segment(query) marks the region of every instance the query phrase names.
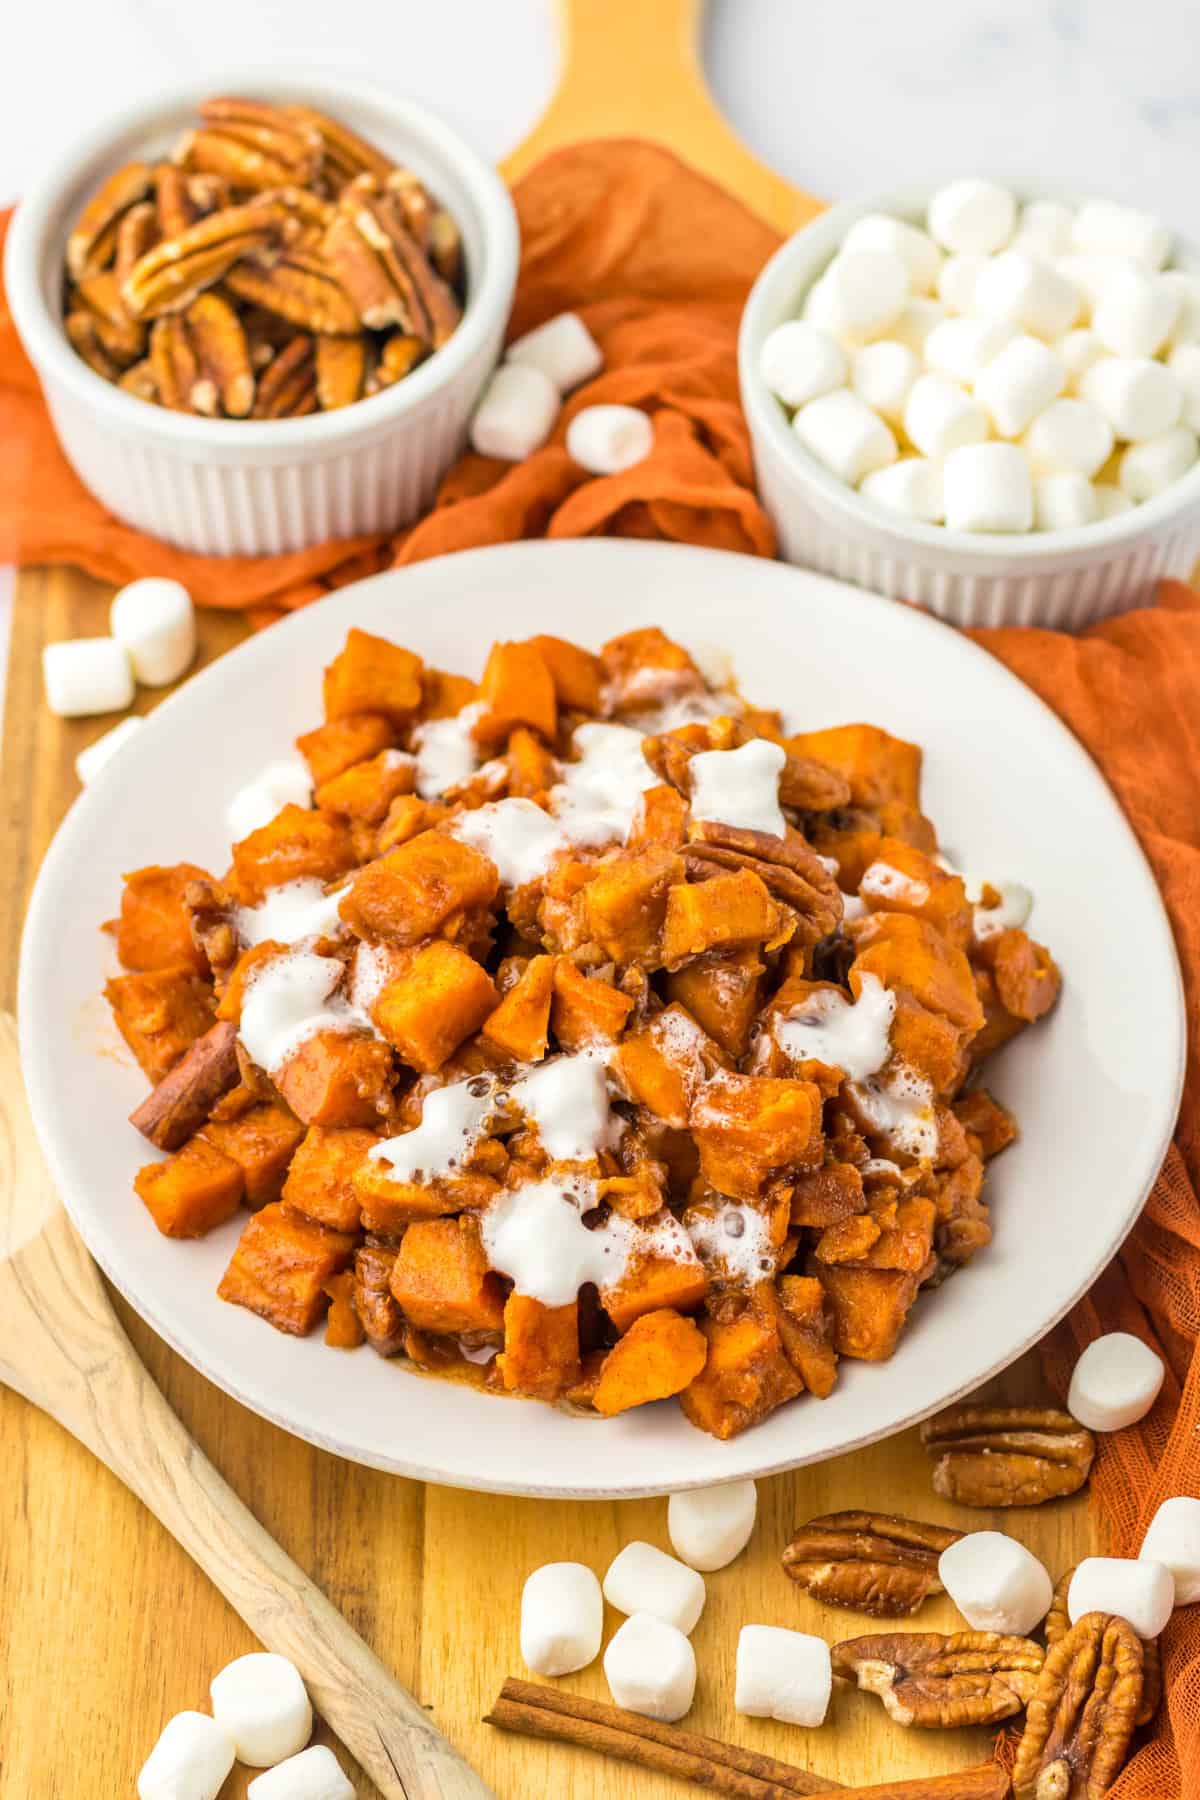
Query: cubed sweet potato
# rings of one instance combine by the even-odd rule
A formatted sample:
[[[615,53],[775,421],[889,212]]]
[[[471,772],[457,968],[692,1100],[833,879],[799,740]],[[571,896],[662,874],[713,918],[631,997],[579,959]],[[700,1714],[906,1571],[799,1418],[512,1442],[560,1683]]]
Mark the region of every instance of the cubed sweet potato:
[[[360,933],[402,944],[413,944],[436,934],[457,935],[467,914],[484,912],[494,901],[500,883],[496,867],[485,855],[446,832],[427,831],[390,851],[360,871],[340,907],[341,916]]]
[[[564,1050],[576,1050],[599,1040],[613,1040],[618,1037],[632,1009],[633,1000],[609,984],[596,978],[585,977],[572,963],[560,958],[555,966],[550,1020],[552,1032]]]
[[[417,795],[401,795],[392,802],[384,821],[376,834],[375,854],[381,857],[390,850],[396,848],[443,823],[450,816],[449,809],[439,802],[422,800]]]
[[[803,1391],[801,1378],[785,1354],[775,1320],[751,1307],[742,1313],[730,1318],[703,1318],[699,1328],[708,1345],[705,1365],[680,1396],[681,1409],[693,1425],[724,1441],[764,1419],[772,1410]]]
[[[371,759],[356,763],[318,788],[315,797],[317,806],[331,814],[376,825],[385,819],[394,800],[403,795],[412,793],[415,785],[415,762],[405,752],[386,748]]]
[[[398,1253],[396,1249],[380,1246],[364,1245],[356,1251],[354,1263],[354,1306],[368,1342],[377,1353],[386,1357],[397,1355],[402,1350],[407,1327],[400,1309],[391,1292],[390,1280]]]
[[[984,942],[978,952],[980,961],[992,971],[999,1000],[1007,1013],[1024,1022],[1033,1022],[1045,1015],[1056,1002],[1061,986],[1061,974],[1046,949],[1035,942],[1021,929],[1012,928]]]
[[[505,752],[505,760],[508,766],[507,795],[513,797],[533,798],[545,794],[558,778],[558,763],[551,750],[528,727],[520,726],[511,733]]]
[[[357,1127],[373,1125],[387,1106],[395,1071],[391,1048],[369,1035],[332,1029],[317,1032],[305,1040],[279,1071],[275,1082],[285,1102],[304,1124],[337,1127]]]
[[[687,802],[681,792],[674,787],[664,785],[645,790],[626,845],[632,852],[654,847],[675,850],[684,842],[687,815]]]
[[[704,692],[704,680],[689,653],[656,626],[630,630],[611,639],[602,647],[601,656],[609,704],[618,715],[648,709],[688,693]]]
[[[378,713],[348,713],[296,738],[296,746],[308,765],[314,788],[320,788],[353,766],[375,756],[395,743],[396,731],[389,719]]]
[[[488,1269],[477,1222],[471,1217],[422,1220],[407,1227],[391,1276],[391,1292],[408,1321],[419,1329],[441,1334],[501,1330],[504,1322],[504,1295],[499,1278]]]
[[[790,1222],[795,1226],[822,1229],[867,1209],[862,1177],[855,1165],[833,1160],[813,1170],[797,1172],[791,1180]]]
[[[233,872],[239,896],[246,905],[259,905],[270,888],[304,877],[329,881],[353,867],[356,859],[351,834],[344,821],[288,803],[274,819],[232,847]]]
[[[239,1023],[248,990],[261,971],[270,963],[288,954],[289,946],[281,941],[268,939],[251,946],[242,952],[228,974],[216,1012],[217,1019]]]
[[[326,1321],[325,1342],[328,1346],[347,1349],[357,1348],[363,1343],[365,1335],[354,1306],[354,1292],[355,1278],[352,1269],[346,1269],[334,1275],[322,1285],[330,1303]]]
[[[228,1121],[211,1121],[203,1127],[201,1136],[222,1151],[242,1169],[245,1183],[244,1203],[253,1210],[279,1199],[290,1162],[304,1135],[304,1128],[287,1108],[269,1103],[252,1107],[236,1118]]]
[[[922,1006],[945,1017],[968,1035],[981,1028],[983,1017],[969,963],[965,955],[925,921],[900,913],[877,913],[857,924],[853,933],[859,949],[850,974],[851,989],[858,993],[856,977],[868,972],[876,975],[886,988],[908,989]]]
[[[326,720],[335,720],[368,711],[383,715],[394,724],[401,724],[416,714],[422,703],[422,660],[411,651],[353,627],[348,634],[344,648],[325,671],[323,685]]]
[[[206,871],[187,862],[171,866],[148,866],[125,875],[116,936],[117,957],[127,970],[148,971],[185,966],[201,976],[208,973],[207,958],[193,939],[189,914],[183,897],[191,881],[212,881]]]
[[[437,938],[416,951],[407,972],[384,985],[373,1003],[372,1014],[381,1032],[406,1063],[423,1074],[437,1070],[465,1039],[477,1031],[499,1002],[493,981],[479,963],[457,946]]]
[[[670,1126],[686,1127],[691,1106],[709,1076],[725,1063],[724,1055],[681,1004],[672,1003],[637,1031],[622,1039],[613,1057],[613,1070],[630,1098]]]
[[[532,958],[516,982],[503,996],[481,1026],[483,1037],[517,1062],[528,1063],[539,1061],[546,1055],[557,958],[541,954]]]
[[[599,658],[592,653],[559,637],[541,634],[528,641],[540,654],[550,673],[559,707],[595,715],[601,710],[603,667]]]
[[[499,1183],[486,1173],[470,1171],[423,1181],[398,1180],[385,1162],[367,1156],[355,1169],[352,1180],[354,1193],[361,1209],[364,1228],[374,1232],[392,1232],[410,1223],[483,1207],[499,1190]]]
[[[871,808],[896,800],[914,808],[918,807],[922,753],[919,747],[894,737],[875,725],[850,724],[799,734],[785,740],[787,749],[813,757],[843,774],[850,784],[852,802],[856,807]]]
[[[998,1154],[1016,1139],[1018,1131],[1015,1119],[984,1087],[975,1087],[955,1101],[953,1111],[966,1130],[978,1140],[980,1156],[986,1161]]]
[[[939,1095],[957,1091],[965,1072],[967,1056],[967,1037],[962,1028],[941,1013],[928,1010],[905,988],[894,989],[895,1010],[890,1030],[890,1043],[897,1059],[927,1078]]]
[[[607,956],[622,965],[636,960],[649,970],[657,966],[661,957],[662,936],[670,893],[684,882],[684,866],[681,858],[671,850],[651,849],[634,856],[622,856],[603,867],[584,891],[584,907],[591,934]]]
[[[670,1309],[661,1309],[638,1318],[605,1358],[591,1402],[596,1411],[608,1416],[679,1393],[697,1378],[704,1366],[708,1351],[707,1341],[693,1321]]]
[[[787,936],[783,913],[758,875],[746,868],[693,883],[679,883],[669,890],[662,944],[662,960],[667,969],[675,969],[692,957],[714,950],[735,949],[763,944],[773,946]]]
[[[931,857],[898,837],[882,836],[875,858],[860,877],[859,894],[871,911],[902,912],[927,921],[952,944],[966,951],[972,938],[973,916],[962,878],[941,868]]]
[[[422,701],[419,715],[422,722],[455,716],[478,698],[478,684],[462,675],[426,666],[422,673]]]
[[[779,1307],[776,1320],[785,1354],[803,1381],[806,1389],[818,1398],[826,1398],[835,1385],[837,1377],[837,1354],[834,1344],[834,1315],[822,1285],[815,1277],[788,1275],[781,1278],[778,1284]]]
[[[545,1400],[557,1399],[578,1381],[581,1375],[577,1302],[550,1308],[536,1299],[513,1292],[504,1305],[504,1350],[497,1362],[505,1389]]]
[[[355,1245],[351,1235],[330,1231],[278,1202],[262,1209],[250,1218],[218,1287],[218,1296],[260,1315],[279,1330],[294,1335],[306,1335],[328,1308],[327,1282],[351,1263]]]
[[[119,1031],[150,1081],[157,1084],[215,1021],[212,986],[195,973],[193,966],[186,964],[111,978],[105,983],[105,993]]]
[[[486,708],[473,731],[479,742],[489,745],[503,743],[516,726],[528,726],[548,740],[554,740],[557,724],[557,705],[554,683],[549,669],[539,650],[530,642],[497,642],[493,644],[480,684],[480,698]]]
[[[139,1170],[133,1185],[163,1235],[176,1238],[196,1238],[223,1223],[237,1211],[244,1192],[244,1176],[241,1167],[214,1145],[197,1136],[166,1161],[149,1164]]]
[[[736,1198],[758,1199],[774,1174],[820,1166],[823,1159],[822,1095],[813,1082],[722,1073],[709,1083],[692,1106],[689,1123],[698,1148],[702,1173],[715,1190]]]
[[[919,1288],[919,1277],[907,1271],[858,1267],[853,1265],[832,1265],[814,1261],[811,1268],[825,1291],[834,1312],[834,1343],[839,1354],[870,1361],[887,1360],[893,1353],[901,1331]]]
[[[971,1155],[958,1167],[935,1176],[934,1204],[936,1209],[933,1243],[939,1257],[949,1264],[962,1266],[991,1241],[990,1209],[982,1197],[984,1167],[980,1157]]]
[[[688,1260],[635,1249],[620,1280],[600,1290],[601,1303],[618,1331],[624,1333],[641,1315],[666,1308],[684,1312],[698,1306],[705,1296],[708,1285],[706,1272],[699,1258]]]
[[[740,1059],[749,1050],[750,1034],[758,1008],[765,966],[756,948],[702,957],[667,975],[666,990],[669,1000],[681,1002],[716,1043],[733,1058]]]
[[[292,1159],[283,1189],[283,1199],[296,1211],[329,1228],[345,1232],[356,1232],[360,1223],[360,1205],[354,1190],[352,1176],[378,1138],[375,1132],[360,1128],[328,1129],[314,1124],[307,1129]]]

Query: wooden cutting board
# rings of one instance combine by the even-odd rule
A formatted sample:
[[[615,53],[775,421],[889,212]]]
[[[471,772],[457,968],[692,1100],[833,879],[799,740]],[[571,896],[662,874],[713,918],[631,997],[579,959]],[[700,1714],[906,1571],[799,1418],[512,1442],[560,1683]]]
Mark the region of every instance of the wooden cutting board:
[[[305,1567],[505,1800],[544,1794],[559,1800],[672,1800],[683,1788],[577,1751],[502,1736],[479,1723],[507,1673],[521,1673],[516,1609],[524,1575],[547,1559],[583,1560],[601,1574],[618,1548],[637,1537],[668,1548],[665,1501],[569,1504],[495,1498],[425,1486],[356,1467],[292,1439],[228,1399],[178,1358],[118,1299],[118,1312],[151,1371],[199,1444],[283,1547]],[[135,1774],[166,1718],[181,1708],[205,1707],[209,1678],[230,1659],[255,1647],[245,1627],[135,1499],[51,1421],[0,1389],[0,1795],[12,1800],[109,1800],[132,1793]],[[815,1733],[734,1715],[733,1659],[739,1625],[750,1621],[791,1626],[835,1638],[871,1628],[866,1620],[822,1607],[791,1588],[777,1562],[794,1522],[837,1508],[864,1507],[1017,1532],[1056,1574],[1093,1548],[1084,1500],[1010,1514],[955,1515],[931,1494],[927,1462],[911,1430],[880,1446],[761,1484],[758,1532],[746,1554],[710,1579],[708,1607],[694,1635],[701,1677],[690,1725],[848,1782],[949,1771],[987,1755],[989,1732],[905,1733],[867,1696],[837,1693],[827,1727]],[[589,135],[637,134],[665,141],[785,230],[817,207],[754,159],[715,112],[698,71],[699,0],[578,0],[562,9],[566,52],[559,96],[506,168],[513,175],[553,146]],[[15,602],[4,724],[0,1007],[15,1008],[18,938],[30,887],[53,831],[76,794],[74,755],[113,721],[56,721],[41,699],[40,652],[45,641],[104,631],[109,590],[75,571],[59,568],[23,574]],[[238,620],[206,613],[201,622],[202,660],[211,661],[244,635]],[[1035,1358],[1026,1358],[991,1389],[1014,1400],[1042,1394]],[[599,1665],[565,1683],[581,1693],[606,1698]],[[921,1626],[952,1628],[954,1610],[942,1599],[924,1608]],[[241,1800],[248,1775],[236,1770],[221,1800]],[[377,1794],[340,1751],[364,1800]]]

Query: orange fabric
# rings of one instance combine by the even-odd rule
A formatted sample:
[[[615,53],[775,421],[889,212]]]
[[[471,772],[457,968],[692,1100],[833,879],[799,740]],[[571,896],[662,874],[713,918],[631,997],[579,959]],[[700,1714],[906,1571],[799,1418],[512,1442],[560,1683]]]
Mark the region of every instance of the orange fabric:
[[[568,305],[580,310],[604,348],[608,368],[572,400],[551,444],[515,469],[468,455],[448,474],[433,513],[399,538],[330,546],[279,559],[210,559],[180,555],[118,524],[82,491],[58,451],[31,372],[0,313],[0,440],[6,465],[0,487],[0,561],[70,560],[111,581],[151,572],[175,572],[208,604],[252,608],[260,621],[376,568],[473,545],[540,535],[662,536],[770,555],[772,531],[751,489],[747,434],[737,402],[735,339],[740,301],[777,239],[732,199],[658,148],[608,142],[567,150],[547,159],[515,190],[525,246],[513,329],[518,333]],[[1043,1348],[1048,1379],[1062,1396],[1077,1349],[1104,1329],[1132,1329],[1160,1348],[1171,1370],[1162,1397],[1143,1424],[1102,1440],[1092,1480],[1093,1501],[1110,1548],[1132,1554],[1158,1501],[1174,1492],[1200,1495],[1200,977],[1200,596],[1168,582],[1157,604],[1075,637],[1029,629],[980,632],[981,641],[1044,697],[1088,747],[1111,781],[1154,867],[1172,919],[1184,967],[1191,1046],[1184,1103],[1174,1145],[1139,1223],[1116,1260]],[[1112,1792],[1112,1800],[1188,1800],[1200,1794],[1200,1606],[1177,1612],[1163,1637],[1166,1705]],[[642,403],[655,415],[656,445],[648,461],[617,477],[589,479],[565,457],[562,429],[574,408],[597,399]],[[1116,932],[1113,954],[1138,955]]]

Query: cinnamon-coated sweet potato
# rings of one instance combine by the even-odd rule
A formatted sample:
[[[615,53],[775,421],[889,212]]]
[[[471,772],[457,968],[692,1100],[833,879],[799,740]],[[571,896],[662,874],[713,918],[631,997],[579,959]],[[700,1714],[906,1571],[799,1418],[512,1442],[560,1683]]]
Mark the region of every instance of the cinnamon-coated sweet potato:
[[[724,1441],[764,1419],[772,1410],[803,1391],[801,1378],[785,1354],[776,1321],[751,1306],[738,1316],[701,1319],[699,1328],[707,1344],[706,1363],[679,1398],[686,1417],[697,1427]]]
[[[600,1290],[601,1303],[618,1332],[625,1332],[643,1314],[667,1308],[682,1311],[694,1309],[704,1298],[709,1284],[703,1264],[697,1259],[691,1261],[664,1256],[652,1251],[635,1250],[621,1278]]]
[[[384,821],[376,835],[374,853],[379,857],[443,823],[450,815],[447,807],[438,802],[422,800],[414,794],[400,796],[392,802]]]
[[[676,850],[684,843],[688,806],[682,792],[671,786],[663,785],[646,790],[643,794],[628,841],[630,851],[639,851],[653,847]]]
[[[354,1290],[355,1278],[352,1270],[346,1269],[330,1277],[322,1286],[330,1303],[326,1320],[325,1343],[331,1347],[349,1349],[356,1348],[363,1343],[365,1335],[354,1306]]]
[[[708,952],[766,944],[770,947],[787,935],[783,911],[774,901],[761,878],[750,869],[742,869],[693,883],[680,883],[669,889],[662,943],[662,960],[667,969],[675,969],[691,958]]]
[[[613,711],[618,715],[647,710],[688,693],[702,693],[706,684],[689,653],[657,627],[645,627],[626,632],[611,639],[602,647],[601,656],[608,698]]]
[[[1021,929],[1011,928],[984,942],[978,952],[979,960],[992,971],[999,1002],[1009,1015],[1026,1023],[1034,1022],[1045,1015],[1054,1005],[1061,987],[1061,974],[1046,949],[1035,942]]]
[[[547,1051],[557,958],[540,954],[532,958],[516,982],[503,996],[481,1026],[482,1035],[499,1050],[517,1062],[530,1063],[542,1060]]]
[[[191,881],[211,881],[211,877],[197,865],[182,863],[170,866],[153,865],[126,874],[116,932],[116,953],[124,968],[135,971],[150,971],[185,966],[198,975],[208,974],[207,958],[193,939],[189,914],[183,897]]]
[[[584,890],[584,906],[590,932],[607,957],[622,964],[637,960],[648,970],[658,966],[669,895],[684,882],[684,864],[678,855],[666,849],[649,849],[636,856],[621,857],[604,866]]]
[[[119,1031],[150,1081],[157,1084],[215,1021],[212,985],[196,974],[191,963],[110,978],[105,985],[105,993]]]
[[[706,1340],[693,1321],[669,1308],[641,1315],[606,1356],[590,1402],[596,1410],[607,1417],[679,1393],[698,1377],[709,1353]]]
[[[703,1090],[691,1108],[689,1125],[698,1147],[702,1174],[716,1191],[741,1199],[758,1199],[773,1176],[784,1171],[817,1167],[823,1159],[822,1095],[813,1082],[722,1073]]]
[[[682,1128],[687,1125],[691,1106],[710,1075],[725,1065],[725,1056],[681,1004],[670,1004],[638,1030],[624,1037],[614,1053],[611,1068],[630,1098],[668,1125]]]
[[[925,920],[942,934],[949,943],[965,951],[971,943],[974,916],[961,877],[943,870],[928,854],[899,838],[882,836],[875,857],[862,874],[858,893],[872,912],[887,911],[905,913]]]
[[[246,905],[257,905],[264,899],[269,888],[307,877],[329,882],[355,865],[354,843],[345,822],[289,803],[266,825],[251,833],[232,848],[233,873],[239,896]]]
[[[786,1356],[803,1381],[806,1390],[818,1398],[826,1398],[835,1385],[837,1377],[837,1354],[834,1344],[834,1318],[832,1309],[820,1281],[810,1276],[785,1275],[779,1280],[776,1322]]]
[[[490,859],[450,834],[433,829],[407,841],[360,870],[339,908],[342,918],[363,935],[375,936],[401,944],[413,944],[439,933],[451,937],[461,934],[467,914],[484,912],[492,905],[499,888],[498,872]]]
[[[918,808],[922,754],[919,747],[894,737],[878,727],[866,724],[852,724],[794,735],[784,741],[788,749],[812,757],[840,772],[850,784],[852,805],[869,809],[894,800]]]
[[[618,1038],[632,1008],[632,999],[604,981],[582,975],[572,963],[560,958],[555,965],[550,1019],[551,1029],[559,1044],[565,1050],[581,1049],[593,1042]]]
[[[307,763],[315,790],[319,789],[353,766],[375,756],[395,744],[396,732],[390,720],[378,713],[360,712],[340,717],[298,737],[295,744]]]
[[[255,1312],[279,1330],[294,1335],[305,1335],[314,1327],[329,1305],[326,1285],[333,1276],[349,1266],[355,1249],[351,1235],[330,1231],[278,1202],[251,1215],[218,1288],[219,1297]]]
[[[337,1127],[360,1127],[375,1124],[388,1105],[395,1071],[391,1049],[370,1035],[333,1029],[320,1031],[307,1038],[282,1067],[275,1078],[280,1094],[303,1124]]]
[[[902,1328],[920,1286],[919,1277],[908,1271],[813,1262],[812,1269],[825,1291],[834,1315],[834,1344],[841,1355],[869,1361],[885,1361],[893,1354]]]
[[[536,1299],[513,1292],[504,1305],[504,1349],[497,1362],[505,1389],[545,1400],[553,1400],[561,1396],[580,1379],[578,1303],[549,1308]]]
[[[668,974],[665,982],[667,997],[684,1005],[709,1036],[731,1057],[740,1058],[747,1053],[766,968],[756,948],[750,948],[702,957]]]
[[[397,1179],[384,1161],[367,1157],[355,1169],[352,1180],[353,1190],[361,1208],[364,1227],[373,1232],[390,1232],[401,1229],[409,1223],[482,1208],[499,1190],[499,1183],[487,1173],[468,1170],[452,1176],[410,1181]]]
[[[478,698],[478,684],[462,675],[426,666],[422,672],[422,700],[419,715],[422,722],[455,716]]]
[[[819,1168],[797,1172],[791,1179],[790,1222],[795,1226],[822,1229],[867,1209],[862,1177],[855,1165],[835,1160],[826,1163]]]
[[[507,795],[514,797],[533,798],[544,795],[558,780],[558,763],[553,754],[532,730],[520,725],[510,734],[505,752],[505,760],[508,766]]]
[[[243,1171],[245,1204],[253,1211],[279,1198],[291,1160],[304,1135],[304,1128],[288,1109],[279,1105],[267,1103],[251,1107],[233,1120],[211,1121],[202,1128],[202,1137],[232,1159]]]
[[[241,1167],[217,1147],[196,1136],[166,1161],[144,1165],[135,1178],[134,1186],[163,1236],[195,1239],[229,1219],[240,1206],[244,1190],[244,1175]]]
[[[374,757],[351,766],[319,787],[315,796],[316,805],[327,812],[344,818],[377,825],[384,820],[394,800],[400,796],[412,793],[415,785],[415,763],[405,753],[386,748]]]
[[[476,1220],[465,1217],[423,1220],[407,1227],[391,1275],[391,1292],[406,1318],[418,1329],[441,1334],[502,1330],[504,1320],[504,1297],[499,1277],[489,1271]]]
[[[541,634],[529,640],[531,646],[538,651],[550,674],[559,707],[592,714],[601,711],[603,667],[598,656],[559,637]]]
[[[1017,1124],[1012,1114],[997,1102],[987,1090],[981,1086],[973,1088],[954,1102],[953,1111],[966,1130],[978,1140],[980,1156],[986,1161],[998,1154],[1016,1139],[1018,1132]]]
[[[877,976],[885,987],[907,989],[926,1009],[944,1016],[968,1035],[981,1028],[983,1017],[970,967],[964,952],[951,944],[927,921],[899,913],[877,913],[855,925],[853,934],[858,951],[850,976],[851,989],[857,993],[856,976],[869,972]]]
[[[348,634],[344,648],[324,672],[323,693],[326,718],[330,721],[365,712],[381,714],[394,724],[402,724],[417,712],[422,702],[422,660],[411,651],[353,627]]]
[[[360,1205],[353,1186],[353,1175],[377,1139],[377,1133],[361,1128],[329,1128],[310,1125],[294,1153],[283,1188],[283,1198],[292,1209],[333,1230],[355,1232],[360,1226]]]
[[[494,983],[482,966],[461,948],[437,938],[416,951],[406,972],[384,985],[373,1003],[372,1014],[379,1028],[406,1063],[423,1074],[437,1070],[467,1037],[475,1033],[499,1002]]]
[[[557,724],[557,704],[554,683],[549,669],[538,648],[531,642],[497,642],[492,646],[480,685],[480,697],[485,709],[473,732],[481,744],[494,745],[504,742],[517,726],[527,726],[548,740],[554,740]]]

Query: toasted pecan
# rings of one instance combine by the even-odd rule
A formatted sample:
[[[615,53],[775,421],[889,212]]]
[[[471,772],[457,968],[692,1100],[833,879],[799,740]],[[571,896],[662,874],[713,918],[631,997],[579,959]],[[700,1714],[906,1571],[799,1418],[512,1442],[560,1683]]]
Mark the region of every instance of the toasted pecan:
[[[1140,1727],[1148,1723],[1156,1713],[1162,1697],[1162,1663],[1158,1639],[1142,1639],[1143,1661],[1143,1685],[1140,1706],[1135,1722]],[[1053,1648],[1071,1629],[1068,1607],[1068,1592],[1075,1569],[1074,1565],[1066,1571],[1056,1585],[1050,1608],[1042,1625],[1048,1648]]]
[[[940,1554],[963,1535],[958,1531],[898,1516],[857,1511],[845,1511],[816,1517],[798,1529],[782,1554],[784,1573],[818,1599],[880,1617],[911,1617],[929,1595],[945,1591],[937,1571]]]
[[[1034,1691],[1044,1662],[1044,1650],[1032,1640],[989,1632],[965,1632],[947,1635],[932,1633],[894,1633],[863,1636],[832,1646],[833,1673],[880,1697],[889,1716],[901,1725],[928,1728],[995,1724],[1020,1712]]]
[[[1014,1800],[1101,1800],[1115,1781],[1125,1761],[1141,1705],[1143,1685],[1143,1647],[1129,1623],[1117,1616],[1095,1612],[1084,1615],[1049,1651],[1039,1677],[1028,1700],[1026,1722],[1012,1772]]]
[[[967,1405],[949,1408],[921,1425],[922,1442],[934,1463],[933,1484],[936,1493],[962,1504],[979,1507],[1033,1505],[1077,1492],[1086,1482],[1095,1453],[1095,1438],[1067,1413],[1053,1408],[1021,1407],[990,1407]]]

